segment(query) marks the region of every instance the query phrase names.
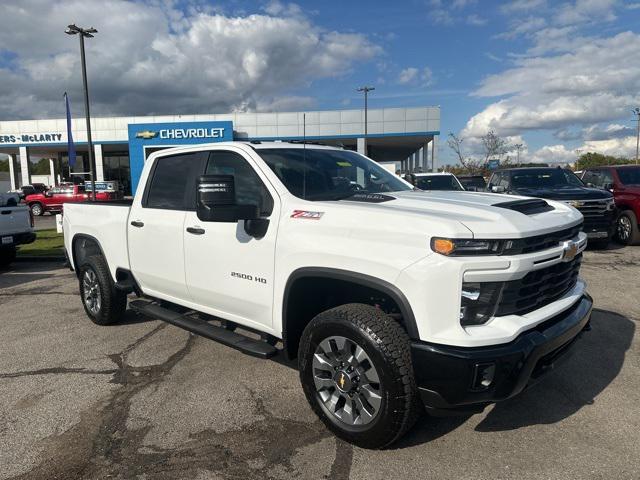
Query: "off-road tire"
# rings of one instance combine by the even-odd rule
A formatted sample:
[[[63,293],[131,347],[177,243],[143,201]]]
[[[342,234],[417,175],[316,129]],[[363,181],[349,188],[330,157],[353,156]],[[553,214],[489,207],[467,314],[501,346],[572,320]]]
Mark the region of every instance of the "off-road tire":
[[[381,310],[365,304],[346,304],[320,313],[305,328],[300,342],[298,358],[301,383],[306,396],[312,408],[329,430],[342,439],[363,448],[379,449],[389,446],[406,433],[413,425],[423,410],[422,405],[419,401],[412,365],[409,337],[400,325]],[[314,383],[313,360],[317,347],[323,340],[336,335],[345,337],[364,350],[371,360],[380,378],[381,407],[371,423],[355,428],[329,417],[321,404],[322,401]]]
[[[31,211],[34,216],[41,216],[43,215],[45,211],[44,207],[41,203],[37,202],[36,202],[29,204],[29,207]],[[34,206],[36,209],[36,211],[34,211]]]
[[[636,216],[633,211],[629,210],[625,210],[620,213],[616,222],[616,228],[615,235],[616,241],[624,245],[640,245],[640,229],[638,225],[638,220]],[[622,238],[620,234],[619,225],[620,221],[623,220],[623,216],[629,223],[630,231],[627,238]]]
[[[11,247],[5,248],[0,249],[0,268],[6,268],[15,260],[17,251],[15,247]]]
[[[125,313],[127,304],[127,297],[125,293],[116,289],[105,259],[100,255],[92,255],[79,267],[79,287],[83,306],[88,317],[95,323],[99,325],[109,325],[121,320]],[[85,283],[84,279],[87,271],[91,271],[95,276],[99,289],[100,304],[97,312],[92,312],[88,306],[86,300]]]

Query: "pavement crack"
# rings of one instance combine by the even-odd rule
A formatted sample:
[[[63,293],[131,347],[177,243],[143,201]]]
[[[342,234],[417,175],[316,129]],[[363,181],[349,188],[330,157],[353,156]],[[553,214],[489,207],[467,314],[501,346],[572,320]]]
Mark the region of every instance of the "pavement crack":
[[[47,368],[35,370],[17,372],[7,373],[0,373],[0,378],[16,378],[29,376],[46,375],[73,374],[89,374],[93,375],[102,374],[110,375],[115,373],[116,369],[99,370],[82,368],[74,368],[55,367],[51,368]]]

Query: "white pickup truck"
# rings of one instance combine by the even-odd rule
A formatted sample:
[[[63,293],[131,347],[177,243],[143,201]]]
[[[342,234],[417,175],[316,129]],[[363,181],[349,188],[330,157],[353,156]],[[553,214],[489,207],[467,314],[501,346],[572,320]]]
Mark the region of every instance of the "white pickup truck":
[[[6,267],[15,259],[18,245],[32,243],[36,237],[34,230],[33,218],[28,207],[24,205],[19,205],[20,198],[17,194],[11,193],[6,194],[0,194],[0,268]]]
[[[302,387],[313,410],[336,435],[362,447],[381,448],[391,444],[411,427],[423,406],[432,414],[481,411],[488,404],[514,396],[551,369],[588,326],[593,304],[578,273],[587,238],[581,231],[582,214],[564,203],[487,193],[420,191],[357,152],[334,148],[281,142],[265,143],[228,142],[154,152],[146,163],[132,204],[71,204],[65,206],[64,236],[71,267],[77,272],[83,305],[89,318],[100,325],[118,321],[125,311],[129,292],[141,298],[129,301],[129,307],[258,357],[269,357],[280,352],[298,360]]]

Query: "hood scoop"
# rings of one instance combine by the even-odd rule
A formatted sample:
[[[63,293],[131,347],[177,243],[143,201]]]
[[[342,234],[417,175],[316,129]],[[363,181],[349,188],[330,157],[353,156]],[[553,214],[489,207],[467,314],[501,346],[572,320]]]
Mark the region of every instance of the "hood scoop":
[[[519,212],[528,215],[532,215],[547,212],[555,209],[544,200],[540,199],[528,199],[526,200],[518,200],[494,204],[493,206],[507,209]]]

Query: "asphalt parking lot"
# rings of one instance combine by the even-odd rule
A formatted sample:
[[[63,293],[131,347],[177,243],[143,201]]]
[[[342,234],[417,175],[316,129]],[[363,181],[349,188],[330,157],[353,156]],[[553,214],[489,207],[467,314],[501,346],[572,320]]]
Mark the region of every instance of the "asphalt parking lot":
[[[542,382],[519,396],[471,417],[424,419],[390,451],[366,451],[335,440],[313,415],[298,384],[297,371],[283,361],[259,360],[173,327],[129,313],[125,323],[108,327],[94,326],[86,317],[80,303],[75,275],[56,263],[18,263],[0,276],[0,478],[57,479],[87,478],[320,479],[436,478],[441,479],[527,479],[531,478],[640,479],[640,342],[636,331],[640,317],[640,247],[586,252],[582,275],[588,282],[597,307],[592,318],[593,329],[578,342],[573,356]]]

